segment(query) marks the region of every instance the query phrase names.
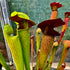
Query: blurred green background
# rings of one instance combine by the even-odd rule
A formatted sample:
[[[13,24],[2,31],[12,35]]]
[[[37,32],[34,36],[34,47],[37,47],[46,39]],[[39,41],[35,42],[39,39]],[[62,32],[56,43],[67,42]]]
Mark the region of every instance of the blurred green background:
[[[20,11],[25,13],[29,16],[31,20],[35,21],[37,24],[44,20],[49,19],[50,19],[51,14],[51,10],[50,3],[53,2],[60,2],[63,6],[63,7],[58,9],[58,19],[59,17],[62,18],[64,21],[64,13],[68,11],[70,11],[70,6],[69,8],[70,4],[70,0],[6,0],[8,1],[9,11],[10,13],[14,11],[15,11],[15,10],[20,12]]]

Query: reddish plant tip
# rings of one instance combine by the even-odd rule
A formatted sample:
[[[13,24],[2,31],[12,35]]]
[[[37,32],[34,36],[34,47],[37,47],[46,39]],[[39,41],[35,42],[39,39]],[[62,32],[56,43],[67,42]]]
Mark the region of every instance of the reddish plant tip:
[[[34,34],[33,36],[32,34],[31,39],[34,38]]]
[[[48,64],[48,61],[47,62]]]
[[[65,62],[64,64],[63,62],[62,67],[65,68],[66,66]]]
[[[36,25],[35,22],[31,21],[33,20],[24,19],[26,18],[21,18],[17,15],[14,16],[9,18],[11,20],[15,22],[18,22],[19,24],[23,22],[24,24],[24,21],[28,22],[28,26],[29,28],[34,25]]]
[[[53,62],[49,63],[52,64],[52,63]]]
[[[51,6],[54,7],[52,6],[57,6],[57,8],[63,7],[61,6],[63,5],[58,2],[53,2],[49,5]]]
[[[44,21],[39,24],[38,23],[38,28],[42,28],[41,29],[43,33],[43,34],[48,35],[55,36],[59,36],[60,35],[56,30],[55,32],[54,28],[65,24],[65,22],[60,18],[57,19],[49,20]],[[47,33],[44,33],[45,32]]]
[[[39,48],[38,53],[40,53],[40,49]]]
[[[70,47],[70,40],[64,40],[62,43],[67,45],[69,49]]]
[[[65,12],[65,17],[66,15],[70,16],[70,12]]]

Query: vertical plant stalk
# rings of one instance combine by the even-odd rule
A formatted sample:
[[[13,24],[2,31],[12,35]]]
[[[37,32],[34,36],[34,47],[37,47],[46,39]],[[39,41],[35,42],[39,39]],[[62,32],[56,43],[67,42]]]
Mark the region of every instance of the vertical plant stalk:
[[[31,39],[31,57],[32,69],[33,70],[33,52],[34,40],[34,36],[32,34]]]
[[[16,21],[17,27],[17,33],[19,37],[22,48],[23,54],[23,58],[25,66],[25,68],[26,70],[30,70],[30,37],[29,28],[34,25],[36,24],[32,21],[28,19],[30,18],[24,13],[20,12],[15,12],[15,16],[13,13],[12,16],[11,15],[10,20],[14,21],[15,23]]]
[[[20,41],[18,35],[14,36],[11,36],[11,35],[13,32],[13,30],[11,26],[7,24],[6,24],[4,28],[4,34],[7,42],[11,51],[14,61],[16,68],[16,70],[24,70],[23,65],[23,59],[21,46]]]
[[[59,63],[57,67],[57,70],[59,70],[61,68],[62,64],[64,61],[68,53],[70,46],[70,41],[68,40],[64,40],[63,43],[64,46],[63,49],[61,56]]]
[[[50,4],[52,9],[51,18],[52,19],[56,19],[57,15],[57,9],[63,6],[59,3],[54,2]],[[44,69],[46,67],[47,63],[47,61],[44,66]]]
[[[5,69],[8,70],[12,70],[10,68],[6,63],[1,53],[1,50],[0,53],[0,62]]]
[[[51,19],[56,19],[57,17],[57,11],[52,11],[51,15]]]
[[[53,45],[52,52],[51,50],[51,55],[48,62],[45,70],[48,70],[46,69],[50,70],[51,68],[51,67],[54,57],[56,51],[55,48],[56,50],[58,46],[58,42],[54,42]],[[51,58],[51,56],[52,56],[52,57]]]
[[[38,66],[40,54],[39,50],[40,48],[41,36],[41,29],[39,27],[36,32],[36,38],[37,50],[36,49],[37,53],[37,57],[36,66],[36,70],[38,70]]]
[[[43,67],[46,61],[46,59],[47,59],[52,47],[51,47],[53,44],[54,35],[55,36],[61,35],[52,28],[60,26],[64,24],[64,22],[59,18],[60,19],[48,20],[44,21],[39,24],[38,27],[39,28],[41,28],[42,32],[43,32],[41,45],[41,49],[39,63],[39,69],[37,70],[43,70]]]
[[[50,4],[52,12],[51,15],[51,19],[56,19],[57,17],[58,12],[58,8],[61,8],[62,6],[62,4],[55,2],[53,2]],[[48,67],[49,66],[53,65],[50,63],[53,62],[55,51],[56,50],[52,49],[50,58],[48,62],[48,65],[47,64],[47,62],[45,63],[44,68],[46,67],[47,69]],[[45,66],[47,65],[47,67]],[[54,51],[53,52],[53,50],[54,50]],[[50,62],[50,61],[51,61],[52,62]],[[51,65],[49,65],[49,64],[50,64]]]
[[[39,65],[38,65],[40,57],[40,50],[38,50],[37,59],[36,66],[36,70],[38,70]]]
[[[19,37],[21,44],[23,52],[23,57],[25,64],[26,70],[28,70],[29,69],[30,70],[30,39],[29,29],[21,29],[23,30],[18,30]]]
[[[41,35],[41,29],[39,27],[36,32],[36,36],[37,48],[37,54],[40,47]]]
[[[65,32],[68,25],[69,21],[70,12],[66,12],[65,15],[65,20],[64,18],[65,25],[63,25],[62,32],[58,42],[59,44],[60,45]]]
[[[53,37],[48,36],[44,35],[42,36],[41,49],[40,58],[39,65],[39,69],[42,70],[43,68],[44,63],[48,57],[49,52],[50,54],[51,47],[53,43]],[[41,63],[41,64],[40,65],[40,63]]]

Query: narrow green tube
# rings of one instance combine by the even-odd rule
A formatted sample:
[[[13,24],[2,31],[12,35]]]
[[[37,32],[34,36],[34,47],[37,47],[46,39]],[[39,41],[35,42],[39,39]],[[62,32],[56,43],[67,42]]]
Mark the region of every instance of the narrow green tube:
[[[66,44],[65,46],[64,44],[64,46],[60,59],[59,63],[57,67],[57,70],[59,70],[62,65],[62,64],[64,61],[68,53],[69,49]]]
[[[18,29],[20,30],[16,30],[18,31],[18,35],[20,40],[23,52],[23,57],[26,70],[30,70],[30,36],[29,29]]]
[[[5,69],[8,70],[12,70],[10,68],[6,63],[1,53],[1,50],[0,53],[0,62]]]
[[[51,68],[51,67],[54,57],[56,50],[58,47],[58,42],[54,42],[53,45],[52,52],[51,50],[51,55],[48,62],[46,66],[46,69],[45,70],[47,70],[47,69],[50,70]]]
[[[55,46],[54,48],[52,48],[51,54],[50,58],[48,62],[45,70],[48,70],[46,69],[50,70],[51,68],[51,67],[54,57],[56,50]]]
[[[41,35],[41,29],[39,27],[36,32],[36,36],[37,46],[37,54],[40,47]]]

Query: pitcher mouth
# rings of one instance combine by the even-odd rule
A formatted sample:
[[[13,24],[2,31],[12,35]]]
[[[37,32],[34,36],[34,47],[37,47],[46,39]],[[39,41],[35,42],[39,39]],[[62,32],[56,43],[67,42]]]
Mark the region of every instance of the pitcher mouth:
[[[39,23],[37,27],[40,28],[41,28],[41,29],[43,33],[43,34],[53,36],[59,36],[60,34],[56,31],[53,29],[56,27],[58,27],[65,24],[65,22],[62,22],[64,21],[60,18],[56,19],[48,20],[46,20],[40,23]]]
[[[28,24],[28,28],[29,28],[34,25],[36,25],[36,23],[31,20],[30,20],[23,18],[22,18],[17,15],[16,15],[12,17],[9,17],[9,19],[20,24],[18,24],[19,28],[20,29],[24,29],[25,27],[24,22],[27,22]]]

